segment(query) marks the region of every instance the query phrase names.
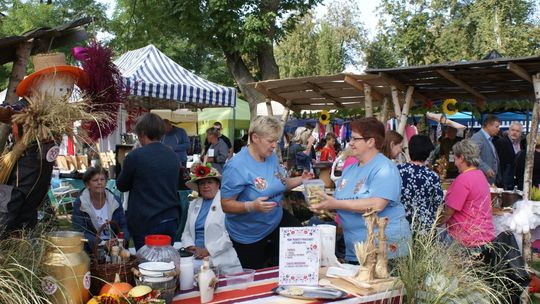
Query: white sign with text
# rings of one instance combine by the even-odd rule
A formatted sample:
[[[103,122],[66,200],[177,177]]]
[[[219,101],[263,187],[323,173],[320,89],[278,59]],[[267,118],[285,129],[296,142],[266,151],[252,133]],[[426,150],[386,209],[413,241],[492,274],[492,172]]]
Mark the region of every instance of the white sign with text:
[[[320,250],[320,230],[316,227],[288,227],[286,228],[280,228],[280,245],[279,268],[279,285],[318,285]]]

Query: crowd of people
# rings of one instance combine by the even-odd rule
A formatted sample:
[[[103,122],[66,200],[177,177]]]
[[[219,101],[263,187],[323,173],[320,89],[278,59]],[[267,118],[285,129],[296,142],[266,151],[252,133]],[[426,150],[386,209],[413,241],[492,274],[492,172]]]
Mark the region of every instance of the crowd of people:
[[[283,135],[282,123],[273,117],[259,116],[251,122],[248,134],[248,144],[233,155],[229,139],[220,133],[222,126],[218,122],[206,132],[208,144],[204,151],[203,162],[194,164],[190,170],[185,169],[185,153],[182,148],[186,135],[171,128],[155,114],[148,113],[139,118],[135,127],[141,146],[128,154],[116,182],[118,190],[129,193],[126,210],[122,209],[119,199],[105,188],[107,174],[100,168],[91,168],[86,172],[84,180],[86,186],[74,206],[73,223],[75,228],[85,232],[91,244],[98,229],[109,220],[117,222],[125,237],[132,237],[136,250],[144,246],[144,236],[151,234],[166,234],[179,241],[198,258],[208,257],[225,272],[235,272],[245,268],[257,269],[279,264],[279,228],[301,226],[300,222],[283,207],[284,193],[313,178],[312,162],[336,162],[336,135],[327,133],[318,159],[312,155],[316,141],[310,128],[298,127],[287,149],[288,161],[281,163],[275,151]],[[362,213],[374,210],[389,220],[386,229],[389,259],[393,259],[408,254],[407,244],[413,234],[426,232],[436,225],[446,225],[447,239],[471,248],[483,246],[495,238],[491,209],[490,184],[501,182],[505,188],[520,187],[514,172],[519,169],[521,132],[521,125],[512,123],[509,132],[492,143],[492,138],[498,134],[500,122],[496,116],[487,116],[483,128],[470,139],[459,139],[450,127],[437,145],[426,135],[414,135],[409,139],[408,162],[401,161],[403,136],[393,131],[386,131],[384,125],[375,118],[358,119],[350,123],[351,132],[346,151],[348,158],[332,195],[321,193],[321,203],[311,206],[313,211],[336,210],[345,241],[345,262],[358,264],[353,243],[366,241],[367,229]],[[455,179],[444,196],[440,175],[432,171],[430,162],[435,154],[449,159],[448,171]],[[197,198],[187,204],[180,195],[197,191]],[[179,184],[183,184],[186,190],[179,190]]]

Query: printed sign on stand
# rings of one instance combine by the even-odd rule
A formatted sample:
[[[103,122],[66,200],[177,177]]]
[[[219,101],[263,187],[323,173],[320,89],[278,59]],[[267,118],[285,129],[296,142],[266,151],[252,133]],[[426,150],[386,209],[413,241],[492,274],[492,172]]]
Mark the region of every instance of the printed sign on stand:
[[[280,228],[280,241],[279,272],[279,285],[318,285],[318,278],[320,262],[320,233],[318,227],[290,227],[286,228]]]

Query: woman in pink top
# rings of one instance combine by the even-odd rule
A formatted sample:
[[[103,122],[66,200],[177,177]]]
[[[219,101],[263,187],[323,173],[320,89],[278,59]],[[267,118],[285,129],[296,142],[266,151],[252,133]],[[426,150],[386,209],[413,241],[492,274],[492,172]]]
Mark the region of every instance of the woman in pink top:
[[[455,164],[460,173],[451,185],[447,192],[445,200],[446,204],[444,212],[440,221],[446,224],[448,233],[455,240],[467,247],[478,247],[492,241],[495,237],[495,233],[492,218],[492,210],[489,185],[485,176],[482,171],[477,169],[479,162],[479,150],[476,144],[470,140],[462,140],[454,145],[452,148],[454,154]]]

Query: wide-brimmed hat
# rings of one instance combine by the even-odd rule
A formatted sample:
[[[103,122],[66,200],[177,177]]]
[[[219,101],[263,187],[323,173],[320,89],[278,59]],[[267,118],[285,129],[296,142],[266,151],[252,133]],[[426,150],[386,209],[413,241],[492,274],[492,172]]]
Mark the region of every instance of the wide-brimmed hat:
[[[187,187],[194,191],[199,191],[198,182],[205,179],[213,178],[221,181],[221,175],[218,170],[212,167],[211,164],[194,164],[191,168],[191,180],[185,183]]]
[[[84,70],[74,66],[68,65],[66,63],[65,55],[62,53],[50,53],[46,54],[39,54],[32,57],[32,59],[34,66],[35,72],[29,75],[20,82],[16,89],[17,95],[21,97],[28,95],[36,79],[43,75],[68,74],[72,76],[77,86],[81,86],[87,82],[87,75]]]

